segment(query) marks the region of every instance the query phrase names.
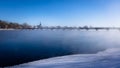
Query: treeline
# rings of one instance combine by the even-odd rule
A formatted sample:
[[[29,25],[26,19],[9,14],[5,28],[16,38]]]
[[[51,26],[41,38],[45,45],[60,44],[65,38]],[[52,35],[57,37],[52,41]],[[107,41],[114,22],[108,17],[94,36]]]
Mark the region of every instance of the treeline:
[[[0,29],[26,29],[31,28],[31,25],[30,25],[26,23],[21,24],[13,22],[9,22],[1,20],[0,21]]]

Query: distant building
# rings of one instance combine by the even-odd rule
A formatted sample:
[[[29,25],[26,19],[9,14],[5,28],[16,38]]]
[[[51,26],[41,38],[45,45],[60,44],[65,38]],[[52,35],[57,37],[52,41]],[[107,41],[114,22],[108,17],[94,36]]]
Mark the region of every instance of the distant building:
[[[5,25],[5,29],[8,29],[8,25]]]
[[[41,21],[40,24],[36,27],[39,29],[43,28],[42,27]]]

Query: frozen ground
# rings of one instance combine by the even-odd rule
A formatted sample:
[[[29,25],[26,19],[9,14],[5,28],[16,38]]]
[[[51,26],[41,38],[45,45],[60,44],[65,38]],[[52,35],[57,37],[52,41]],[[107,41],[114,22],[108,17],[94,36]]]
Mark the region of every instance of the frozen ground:
[[[53,58],[42,60],[40,60],[32,62],[27,63],[14,66],[10,67],[7,68],[120,68],[120,48],[110,48],[112,49],[108,49],[102,52],[100,52],[96,54],[85,54],[71,55],[59,57]]]

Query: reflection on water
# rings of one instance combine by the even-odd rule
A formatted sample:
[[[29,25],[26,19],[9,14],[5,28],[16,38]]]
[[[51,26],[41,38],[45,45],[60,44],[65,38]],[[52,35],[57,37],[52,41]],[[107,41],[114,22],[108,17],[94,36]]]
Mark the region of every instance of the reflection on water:
[[[96,53],[99,51],[103,50],[107,48],[114,47],[120,47],[120,43],[119,41],[120,37],[119,33],[120,33],[119,31],[89,31],[71,30],[15,30],[11,31],[0,31],[0,66],[14,65],[17,64],[28,62],[36,60],[48,58],[57,56],[61,56],[65,55],[74,54]]]

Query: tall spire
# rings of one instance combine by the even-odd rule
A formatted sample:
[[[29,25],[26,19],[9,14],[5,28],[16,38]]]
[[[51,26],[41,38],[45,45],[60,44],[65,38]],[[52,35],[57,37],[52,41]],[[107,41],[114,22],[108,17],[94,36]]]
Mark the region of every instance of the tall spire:
[[[42,26],[41,21],[40,22],[40,26]]]
[[[41,21],[40,24],[36,27],[39,29],[43,28],[42,27]]]

